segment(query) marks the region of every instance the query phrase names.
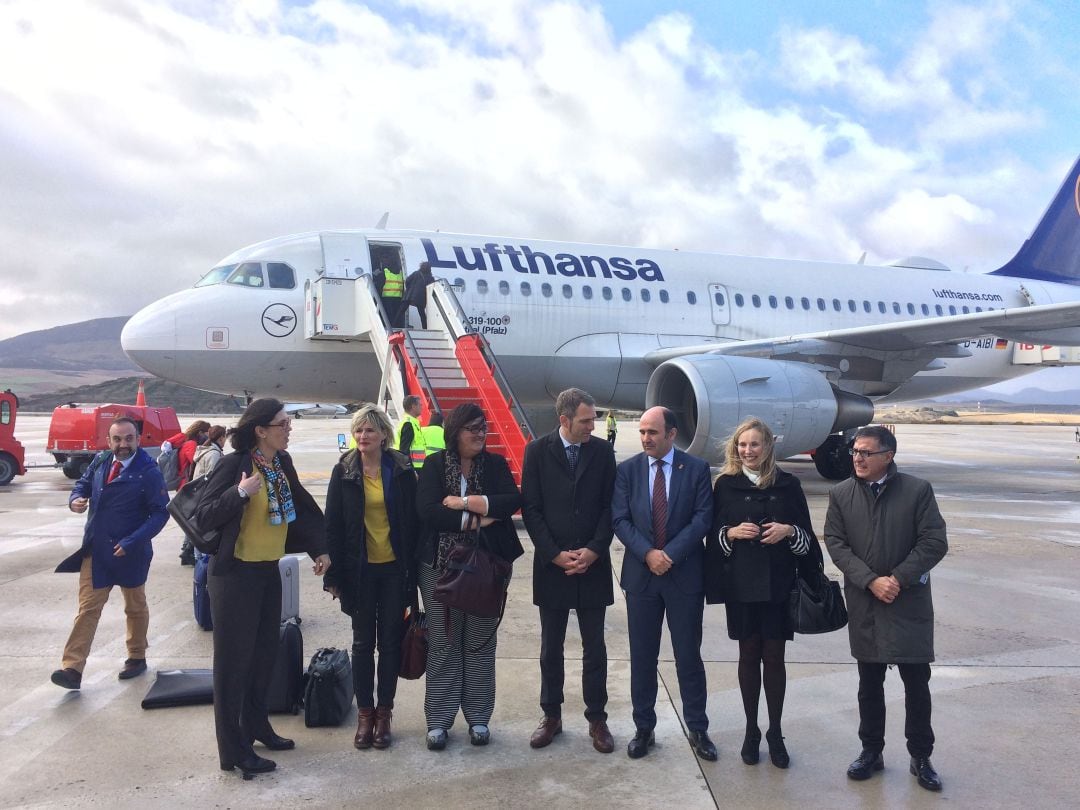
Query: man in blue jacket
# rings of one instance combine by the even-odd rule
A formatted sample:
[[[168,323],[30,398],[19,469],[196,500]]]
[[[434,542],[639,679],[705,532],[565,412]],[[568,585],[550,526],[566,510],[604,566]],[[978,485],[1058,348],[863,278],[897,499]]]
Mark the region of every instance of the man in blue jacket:
[[[68,689],[80,689],[83,671],[103,608],[114,585],[120,585],[125,603],[128,657],[119,675],[120,679],[132,678],[145,672],[149,613],[145,595],[145,586],[153,553],[151,541],[163,528],[168,518],[167,505],[169,499],[165,482],[156,462],[139,446],[138,426],[131,418],[119,417],[109,427],[110,450],[99,455],[75,485],[69,499],[69,508],[76,513],[89,512],[81,548],[57,566],[56,572],[80,573],[78,613],[63,652],[62,667],[51,674],[51,682]]]

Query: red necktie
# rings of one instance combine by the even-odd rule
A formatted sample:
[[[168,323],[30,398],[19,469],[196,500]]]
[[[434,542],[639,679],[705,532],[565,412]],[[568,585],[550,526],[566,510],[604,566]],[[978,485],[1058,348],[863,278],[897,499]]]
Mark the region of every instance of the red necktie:
[[[113,463],[106,481],[106,485],[112,482],[122,470],[122,463],[119,461],[114,461]]]
[[[657,460],[652,497],[652,517],[653,543],[655,548],[662,549],[666,543],[666,530],[667,508],[666,483],[663,460]]]

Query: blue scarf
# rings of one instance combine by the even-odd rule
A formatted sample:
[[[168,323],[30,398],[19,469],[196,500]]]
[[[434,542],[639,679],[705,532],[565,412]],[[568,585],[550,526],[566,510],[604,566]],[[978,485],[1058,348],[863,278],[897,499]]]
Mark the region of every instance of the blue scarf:
[[[267,491],[269,510],[269,520],[271,525],[279,525],[293,522],[296,518],[295,507],[290,487],[282,466],[279,454],[274,455],[272,463],[268,463],[264,455],[256,448],[252,453],[254,463],[258,469],[264,476],[267,482]]]

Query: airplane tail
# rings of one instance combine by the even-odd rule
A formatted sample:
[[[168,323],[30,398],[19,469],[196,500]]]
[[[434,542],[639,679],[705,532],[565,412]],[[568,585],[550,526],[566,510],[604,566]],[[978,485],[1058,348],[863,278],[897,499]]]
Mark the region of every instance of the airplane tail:
[[[1078,159],[1034,231],[1011,260],[990,274],[1055,282],[1076,285],[1080,285],[1080,159]]]

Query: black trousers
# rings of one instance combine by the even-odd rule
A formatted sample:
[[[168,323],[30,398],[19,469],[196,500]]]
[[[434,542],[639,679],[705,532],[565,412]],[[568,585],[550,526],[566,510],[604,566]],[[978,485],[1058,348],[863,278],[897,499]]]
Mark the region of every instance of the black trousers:
[[[585,705],[585,716],[589,721],[606,720],[607,687],[607,655],[604,634],[606,607],[576,610],[583,651],[582,666],[582,692]],[[570,610],[540,607],[541,635],[540,667],[541,671],[541,687],[540,704],[546,717],[561,717],[561,707],[564,700],[564,643]]]
[[[911,756],[928,757],[932,754],[935,739],[931,724],[931,697],[929,687],[931,672],[930,663],[914,664],[895,664],[905,687],[905,707],[906,711],[905,730],[908,751]],[[886,708],[884,696],[884,680],[888,664],[858,662],[859,680],[858,698],[860,714],[859,736],[864,749],[879,752],[883,750],[886,718]]]
[[[378,706],[393,708],[401,657],[401,643],[404,626],[405,597],[404,592],[404,577],[400,564],[396,562],[366,564],[362,570],[358,604],[352,618],[353,635],[352,662],[354,689],[358,709],[375,706],[374,699],[376,673],[375,652],[378,649]]]
[[[215,723],[220,765],[231,767],[255,754],[251,744],[254,737],[266,737],[272,730],[269,722],[267,698],[278,648],[281,605],[281,580],[277,561],[263,562],[245,562],[237,560],[229,574],[215,575],[212,568],[208,583],[213,621],[213,678]]]

